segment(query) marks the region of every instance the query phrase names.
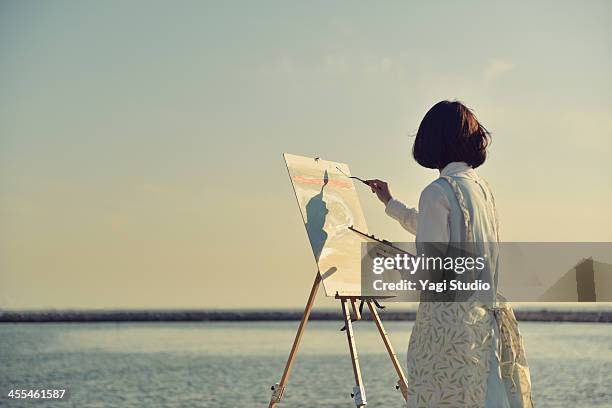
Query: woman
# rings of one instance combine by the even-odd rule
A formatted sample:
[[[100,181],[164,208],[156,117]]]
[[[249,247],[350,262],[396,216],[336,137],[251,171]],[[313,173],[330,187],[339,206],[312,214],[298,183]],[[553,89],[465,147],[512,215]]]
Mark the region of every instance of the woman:
[[[417,210],[409,208],[393,197],[386,182],[379,180],[369,180],[369,185],[386,207],[386,213],[415,235],[419,252],[430,243],[443,243],[444,252],[467,243],[486,259],[486,268],[470,276],[491,284],[492,290],[471,292],[467,297],[454,296],[438,297],[423,293],[408,348],[408,407],[454,407],[519,408],[532,407],[530,376],[518,327],[512,310],[496,292],[498,265],[498,223],[494,199],[488,185],[474,170],[485,162],[490,135],[466,106],[459,102],[442,101],[433,106],[427,113],[420,124],[413,148],[413,157],[421,166],[440,170],[440,177],[425,188],[421,194]]]

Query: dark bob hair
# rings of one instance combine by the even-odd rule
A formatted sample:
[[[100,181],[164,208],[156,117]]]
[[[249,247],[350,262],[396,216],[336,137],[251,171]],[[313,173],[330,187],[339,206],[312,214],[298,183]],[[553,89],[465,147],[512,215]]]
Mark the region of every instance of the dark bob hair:
[[[479,122],[472,111],[460,102],[456,101],[441,101],[433,106],[426,114],[420,124],[413,147],[413,157],[421,165],[427,168],[441,169],[451,162],[464,162],[473,168],[477,168],[485,162],[487,155],[486,150],[490,142],[490,133]]]

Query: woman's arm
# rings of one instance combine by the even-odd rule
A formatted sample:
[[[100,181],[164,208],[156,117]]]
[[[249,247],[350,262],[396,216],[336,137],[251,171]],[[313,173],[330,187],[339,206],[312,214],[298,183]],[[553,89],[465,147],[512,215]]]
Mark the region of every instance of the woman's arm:
[[[442,242],[446,243],[450,241],[450,227],[449,223],[450,209],[450,203],[440,184],[434,182],[427,186],[420,195],[419,203],[417,237],[417,242]]]
[[[367,181],[372,190],[385,205],[387,214],[399,222],[404,229],[417,236],[417,241],[422,242],[449,242],[450,238],[449,218],[450,210],[450,204],[446,195],[440,185],[434,182],[425,188],[421,194],[419,201],[419,210],[408,207],[399,201],[393,198],[387,183],[377,179]]]
[[[388,202],[385,209],[386,214],[399,222],[401,226],[409,232],[415,235],[417,234],[418,219],[419,213],[416,209],[412,208],[408,208],[405,204],[395,199],[391,198]]]

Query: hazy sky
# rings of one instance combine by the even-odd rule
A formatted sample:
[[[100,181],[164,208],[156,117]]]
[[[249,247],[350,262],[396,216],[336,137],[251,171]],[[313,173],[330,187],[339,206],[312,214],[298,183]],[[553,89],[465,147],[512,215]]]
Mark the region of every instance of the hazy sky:
[[[354,175],[387,179],[397,197],[414,206],[423,187],[437,176],[435,171],[420,168],[411,158],[412,135],[429,106],[442,99],[460,99],[470,106],[494,135],[490,158],[480,171],[495,189],[502,225],[502,238],[507,241],[612,241],[610,156],[612,152],[612,3],[605,1],[497,3],[486,2],[384,2],[225,2],[1,1],[0,10],[0,308],[216,307],[298,307],[304,304],[316,268],[282,157],[283,151],[350,163]],[[358,186],[370,231],[392,240],[413,239],[384,214],[382,205],[362,186]]]

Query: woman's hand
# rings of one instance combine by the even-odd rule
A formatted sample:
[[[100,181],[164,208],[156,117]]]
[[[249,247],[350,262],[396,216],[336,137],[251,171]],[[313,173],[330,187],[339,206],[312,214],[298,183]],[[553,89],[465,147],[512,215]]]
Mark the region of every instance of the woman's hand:
[[[386,205],[392,198],[392,196],[387,183],[383,181],[376,179],[366,180],[367,184],[371,187],[372,192],[376,194],[378,198],[382,203]]]

